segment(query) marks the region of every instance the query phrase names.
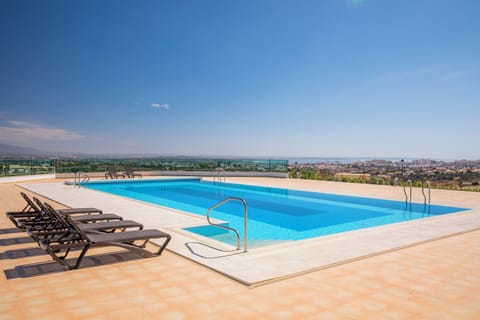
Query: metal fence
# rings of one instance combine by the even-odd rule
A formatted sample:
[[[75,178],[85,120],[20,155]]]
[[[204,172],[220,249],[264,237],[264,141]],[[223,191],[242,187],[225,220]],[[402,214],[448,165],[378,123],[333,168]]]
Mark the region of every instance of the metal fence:
[[[12,176],[27,175],[46,174],[50,174],[55,173],[55,160],[51,159],[0,159],[0,176]]]

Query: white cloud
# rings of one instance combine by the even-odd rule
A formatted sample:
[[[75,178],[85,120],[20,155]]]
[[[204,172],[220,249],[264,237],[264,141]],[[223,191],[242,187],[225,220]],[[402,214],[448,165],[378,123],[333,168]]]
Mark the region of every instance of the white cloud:
[[[0,126],[0,141],[11,143],[31,141],[65,141],[85,138],[85,136],[79,134],[69,130],[61,128],[56,128],[46,127],[33,123],[21,121],[10,120],[6,126]]]
[[[170,108],[169,104],[152,103],[151,106],[152,107],[158,109],[170,110],[168,109]]]
[[[40,125],[23,121],[8,120],[7,122],[11,125],[15,127],[23,127],[32,128],[37,127],[35,128],[41,127]]]

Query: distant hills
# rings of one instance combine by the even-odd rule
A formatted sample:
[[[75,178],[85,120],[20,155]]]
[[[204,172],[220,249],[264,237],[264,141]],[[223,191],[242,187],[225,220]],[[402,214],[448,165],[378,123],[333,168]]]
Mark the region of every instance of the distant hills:
[[[52,155],[48,152],[33,148],[25,147],[14,146],[6,144],[0,144],[0,156],[4,157],[11,156],[43,156]]]
[[[60,152],[48,151],[27,147],[23,147],[4,144],[0,144],[0,158],[65,158],[69,159],[82,158],[101,158],[105,159],[126,158],[154,158],[158,157],[167,158],[187,158],[185,159],[194,158],[213,158],[206,156],[190,156],[171,154],[141,153],[104,153],[100,154],[90,153]]]
[[[0,144],[0,158],[18,158],[33,157],[37,158],[41,157],[56,158],[128,158],[139,157],[137,158],[146,157],[154,157],[159,155],[147,154],[95,154],[83,153],[61,152],[46,151],[28,147],[24,147],[16,146],[5,144]]]

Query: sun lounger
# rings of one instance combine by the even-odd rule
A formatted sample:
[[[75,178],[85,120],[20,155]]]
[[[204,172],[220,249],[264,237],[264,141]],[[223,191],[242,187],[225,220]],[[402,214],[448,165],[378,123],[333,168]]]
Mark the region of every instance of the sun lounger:
[[[126,165],[124,174],[129,178],[133,178],[138,177],[142,178],[142,174],[138,173],[135,173],[132,167],[131,166],[127,166]]]
[[[44,203],[45,208],[52,218],[57,220],[67,228],[73,224],[77,227],[86,232],[91,231],[104,230],[102,231],[117,229],[122,229],[123,232],[127,228],[138,228],[138,230],[143,229],[143,225],[134,221],[130,220],[123,220],[123,218],[115,215],[117,217],[121,219],[115,219],[105,220],[104,218],[105,214],[97,215],[89,215],[79,216],[67,215],[63,215],[58,211],[53,208],[49,203]],[[90,220],[86,219],[78,219],[83,217],[90,218]],[[70,221],[67,220],[69,216]]]
[[[20,228],[27,231],[33,238],[32,233],[45,232],[51,232],[57,230],[62,230],[66,228],[65,222],[57,217],[56,214],[62,217],[69,215],[74,220],[80,223],[93,223],[113,221],[123,221],[122,217],[115,214],[103,214],[102,211],[94,208],[81,208],[69,209],[58,211],[47,207],[52,207],[43,203],[38,198],[37,197],[32,197],[37,207],[41,208],[42,213],[40,218],[33,220],[32,219],[21,221],[19,224]],[[129,227],[126,222],[118,227]],[[97,212],[96,214],[92,214],[92,212]],[[66,215],[65,212],[71,213]],[[139,225],[132,225],[132,227]]]
[[[22,211],[16,212],[7,212],[6,215],[12,222],[15,226],[21,229],[37,224],[44,224],[45,220],[49,221],[49,217],[45,215],[44,208],[42,202],[35,197],[29,198],[25,193],[21,192],[20,193],[26,202],[26,206],[24,207]],[[68,209],[63,209],[59,210],[60,213],[65,215],[86,214],[90,214],[94,213],[99,214],[103,214],[102,210],[95,208],[72,208]],[[116,216],[105,216],[104,219],[107,218],[114,219],[119,217],[115,215]]]
[[[143,230],[143,225],[137,222],[130,220],[107,221],[103,220],[92,220],[91,223],[79,222],[78,220],[78,216],[70,216],[72,222],[67,221],[65,216],[61,214],[50,205],[46,203],[43,204],[46,214],[50,216],[50,223],[43,225],[39,225],[33,226],[27,229],[27,233],[37,242],[47,239],[51,240],[59,241],[66,238],[71,238],[72,234],[76,233],[71,231],[73,222],[77,228],[78,228],[87,233],[113,232],[118,231],[122,232],[133,227],[137,230]],[[98,218],[105,215],[85,215],[88,217],[98,216]]]
[[[42,208],[43,212],[47,213],[52,210],[57,213],[63,216],[72,216],[73,221],[84,223],[89,223],[101,221],[112,221],[123,220],[122,217],[115,214],[108,213],[104,214],[101,210],[94,208],[77,208],[56,210],[52,207],[46,203],[42,203],[38,198],[33,197],[34,201],[37,203],[38,207]],[[50,218],[52,213],[50,212]],[[97,214],[91,214],[95,212]]]
[[[116,169],[117,168],[113,166],[109,166],[111,167],[108,167],[106,172],[105,173],[105,179],[108,179],[109,176],[111,179],[115,179],[120,177],[125,178],[126,175],[122,173],[118,173]]]
[[[102,214],[103,212],[102,210],[95,208],[91,208],[85,207],[87,208],[76,208],[60,209],[56,211],[60,213],[60,214],[67,215],[86,214],[91,214],[93,213],[98,214]]]
[[[127,231],[116,233],[88,233],[78,227],[80,225],[73,221],[71,216],[67,216],[67,220],[75,237],[68,238],[64,241],[50,242],[48,239],[40,241],[40,246],[47,251],[54,260],[62,265],[65,270],[78,269],[84,257],[89,249],[95,247],[105,247],[112,246],[124,248],[143,257],[151,257],[160,255],[166,247],[172,236],[159,230],[152,229],[150,230]],[[153,252],[146,249],[145,246],[151,239],[164,239],[163,244],[158,246],[158,250]],[[79,256],[74,260],[73,264],[69,264],[66,260],[68,253],[72,250],[81,250]],[[141,244],[136,244],[139,240]]]
[[[42,213],[41,209],[36,206],[35,203],[23,192],[19,192],[26,202],[26,206],[22,210],[18,212],[7,212],[6,215],[12,222],[17,228],[22,228],[22,222],[26,220],[34,220],[40,218]]]

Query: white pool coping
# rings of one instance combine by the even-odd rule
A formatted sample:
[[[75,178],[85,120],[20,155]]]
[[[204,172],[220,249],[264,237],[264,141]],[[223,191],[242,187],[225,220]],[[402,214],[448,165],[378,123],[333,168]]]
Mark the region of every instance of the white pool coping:
[[[254,285],[310,271],[328,267],[360,258],[478,229],[480,228],[480,193],[439,190],[432,190],[432,204],[460,207],[472,209],[467,211],[337,234],[304,240],[284,242],[258,248],[250,248],[246,254],[227,245],[181,230],[186,227],[207,224],[204,218],[163,207],[89,189],[79,188],[60,182],[48,183],[20,183],[19,186],[70,207],[96,207],[107,212],[113,212],[124,217],[144,224],[146,229],[153,228],[169,232],[172,236],[172,240],[167,249],[219,272],[248,285]],[[396,200],[400,200],[404,197],[403,190],[399,187],[290,179],[266,178],[227,178],[227,182],[250,184],[301,190],[333,193]],[[419,203],[421,194],[420,189],[414,189],[414,196]]]

